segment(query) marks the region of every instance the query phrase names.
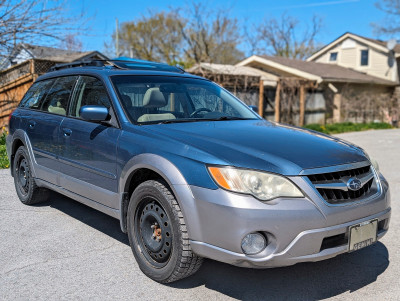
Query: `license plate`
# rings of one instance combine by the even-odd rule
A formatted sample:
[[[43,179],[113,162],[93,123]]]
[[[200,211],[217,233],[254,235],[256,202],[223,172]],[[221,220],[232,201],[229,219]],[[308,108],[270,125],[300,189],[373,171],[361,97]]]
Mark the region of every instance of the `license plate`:
[[[376,242],[377,240],[377,231],[378,219],[367,221],[350,227],[349,232],[349,252],[355,251],[368,246]]]

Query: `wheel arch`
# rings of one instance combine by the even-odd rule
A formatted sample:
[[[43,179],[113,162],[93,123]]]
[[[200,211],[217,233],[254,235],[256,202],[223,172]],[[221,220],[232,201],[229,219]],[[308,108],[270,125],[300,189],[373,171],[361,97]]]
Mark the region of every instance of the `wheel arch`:
[[[134,157],[126,163],[121,173],[119,184],[119,190],[122,195],[120,199],[120,221],[122,231],[126,233],[127,229],[126,223],[127,217],[127,210],[131,194],[136,186],[146,180],[158,178],[164,181],[171,190],[181,208],[184,217],[186,217],[185,211],[190,210],[189,207],[192,207],[194,201],[192,192],[184,177],[177,167],[173,163],[161,156],[154,154],[141,154]],[[135,175],[143,175],[143,172],[147,172],[150,177],[144,177],[142,181],[135,181]],[[190,235],[190,228],[188,225],[188,234]]]
[[[19,129],[14,132],[11,147],[10,159],[11,175],[14,176],[14,173],[13,166],[15,154],[18,149],[20,146],[24,146],[26,148],[30,158],[31,164],[31,168],[34,178],[36,175],[35,170],[33,165],[34,165],[35,160],[31,144],[27,135],[23,130]]]

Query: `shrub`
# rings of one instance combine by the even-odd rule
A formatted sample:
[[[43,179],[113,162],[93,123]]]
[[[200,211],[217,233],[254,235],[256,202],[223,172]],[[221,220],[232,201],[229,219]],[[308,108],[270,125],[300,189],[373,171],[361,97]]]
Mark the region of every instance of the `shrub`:
[[[358,131],[362,131],[374,129],[387,129],[394,128],[390,124],[381,122],[377,123],[372,122],[370,123],[359,123],[343,122],[345,123],[326,124],[328,125],[312,124],[306,125],[305,128],[309,129],[328,134],[335,134],[347,132]]]
[[[7,156],[6,150],[6,146],[4,145],[0,145],[0,169],[8,168],[10,167],[9,164],[10,164]]]
[[[6,151],[6,147],[5,143],[6,141],[6,137],[8,133],[4,127],[3,128],[0,133],[0,169],[7,168],[9,168],[9,163],[10,165]]]
[[[5,145],[6,141],[6,137],[8,133],[5,128],[4,126],[1,130],[0,135],[0,145]]]

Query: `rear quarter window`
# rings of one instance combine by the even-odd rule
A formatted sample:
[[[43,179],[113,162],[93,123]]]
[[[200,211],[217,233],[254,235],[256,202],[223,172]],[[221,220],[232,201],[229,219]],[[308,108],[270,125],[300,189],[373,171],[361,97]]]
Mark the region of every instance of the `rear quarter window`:
[[[48,90],[51,87],[55,80],[54,79],[50,79],[48,80],[47,80],[36,82],[32,85],[24,96],[20,103],[19,107],[24,108],[37,109],[38,111],[41,107]]]

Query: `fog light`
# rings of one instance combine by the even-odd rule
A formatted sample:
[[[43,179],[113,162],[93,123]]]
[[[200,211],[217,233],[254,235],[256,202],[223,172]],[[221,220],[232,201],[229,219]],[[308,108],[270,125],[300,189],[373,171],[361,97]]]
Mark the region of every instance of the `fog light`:
[[[241,245],[244,253],[249,255],[256,254],[260,252],[266,247],[266,243],[267,243],[265,238],[262,234],[258,233],[250,233],[243,238]]]

